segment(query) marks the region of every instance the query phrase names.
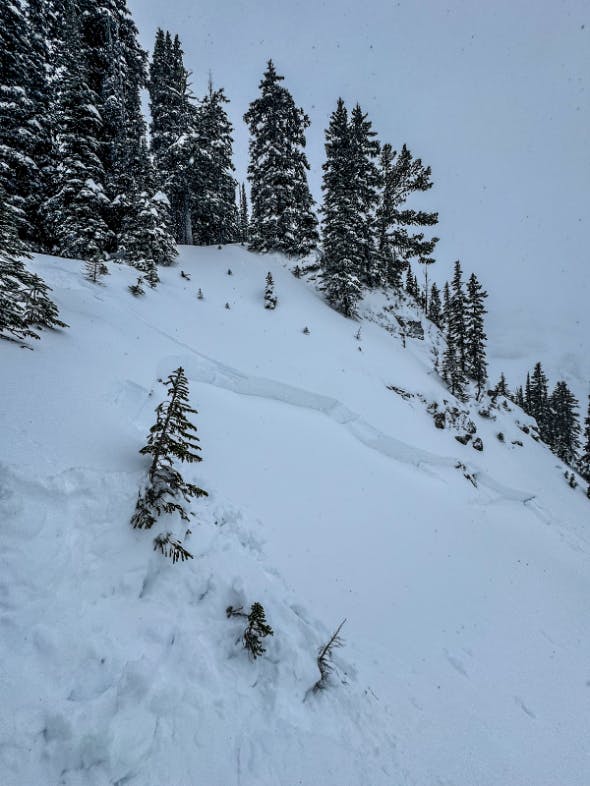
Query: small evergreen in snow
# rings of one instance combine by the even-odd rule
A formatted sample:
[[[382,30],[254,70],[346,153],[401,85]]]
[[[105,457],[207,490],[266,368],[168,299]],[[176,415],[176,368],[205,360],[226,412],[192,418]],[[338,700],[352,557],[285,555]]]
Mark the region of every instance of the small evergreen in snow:
[[[242,617],[247,618],[248,623],[242,637],[243,646],[248,652],[251,658],[254,660],[266,651],[262,643],[262,639],[274,635],[274,630],[267,624],[264,607],[258,602],[254,602],[247,616],[243,611],[243,606],[235,609],[230,605],[226,610],[226,614],[228,618],[235,617]]]
[[[278,300],[274,290],[274,283],[271,272],[268,272],[266,278],[266,285],[264,293],[264,305],[266,309],[275,310]]]
[[[152,459],[145,484],[139,495],[131,522],[134,528],[149,529],[154,525],[158,517],[164,513],[177,512],[183,521],[189,521],[189,516],[183,504],[196,497],[207,496],[207,492],[193,484],[185,481],[174,465],[175,461],[190,463],[201,462],[200,449],[195,427],[188,419],[191,414],[196,414],[196,410],[188,405],[188,383],[183,369],[180,367],[167,378],[168,398],[156,408],[157,419],[155,424],[151,427],[146,446],[140,450],[141,455],[150,455]]]
[[[139,276],[135,284],[127,286],[129,290],[135,297],[145,295],[145,291],[142,286],[143,282],[143,277]]]

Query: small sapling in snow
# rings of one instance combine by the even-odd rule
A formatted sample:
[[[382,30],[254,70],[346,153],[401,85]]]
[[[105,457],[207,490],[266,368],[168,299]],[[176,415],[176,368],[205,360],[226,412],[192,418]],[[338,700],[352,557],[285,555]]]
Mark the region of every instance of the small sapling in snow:
[[[245,649],[247,650],[251,658],[254,660],[266,651],[262,643],[262,639],[274,635],[274,632],[268,624],[266,620],[264,608],[258,601],[252,604],[249,614],[245,614],[242,607],[235,608],[231,606],[226,608],[226,615],[228,618],[235,617],[242,617],[247,619],[248,623],[241,638]]]

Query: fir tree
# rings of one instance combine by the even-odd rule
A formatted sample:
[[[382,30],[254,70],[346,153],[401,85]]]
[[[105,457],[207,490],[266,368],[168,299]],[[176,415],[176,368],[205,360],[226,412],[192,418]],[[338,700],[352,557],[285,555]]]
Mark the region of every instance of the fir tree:
[[[240,242],[245,243],[249,242],[249,222],[248,205],[245,185],[243,182],[240,187],[239,212],[239,232]]]
[[[323,286],[329,303],[347,317],[356,317],[358,302],[362,295],[359,274],[359,238],[356,231],[356,202],[350,186],[352,170],[350,131],[348,113],[343,101],[339,98],[336,110],[332,114],[326,134],[326,160],[323,166],[323,180],[322,189],[324,194],[322,230],[323,240],[322,271]]]
[[[38,130],[34,119],[34,104],[30,96],[32,74],[27,20],[20,4],[16,1],[0,3],[0,185],[5,200],[9,200],[13,208],[19,234],[30,239],[32,231],[29,221],[28,202],[38,178],[38,171],[32,158],[35,147],[35,137]]]
[[[441,375],[450,392],[460,400],[465,401],[467,397],[466,390],[466,381],[464,373],[461,366],[461,361],[459,352],[455,343],[455,335],[451,323],[446,326],[446,346],[443,354]]]
[[[448,326],[450,318],[450,290],[449,283],[446,281],[443,290],[443,299],[442,316],[442,320],[443,326]]]
[[[503,396],[507,398],[511,398],[511,396],[504,373],[502,372],[499,380],[494,389],[494,394],[497,396]]]
[[[563,461],[571,467],[575,464],[579,444],[580,426],[578,416],[578,402],[569,389],[565,381],[558,381],[549,400],[547,412],[544,417],[544,427],[545,437],[554,453]]]
[[[435,282],[433,283],[431,289],[428,305],[428,317],[439,329],[442,325],[442,307],[439,290]]]
[[[536,419],[541,437],[544,441],[549,443],[548,422],[548,409],[549,405],[548,384],[547,378],[543,370],[540,361],[535,366],[532,375],[527,375],[527,383],[525,400],[527,413],[532,417]]]
[[[380,152],[380,146],[367,115],[357,103],[352,111],[350,119],[350,138],[351,178],[349,185],[355,204],[354,218],[357,243],[357,262],[361,284],[371,288],[377,286],[380,282],[377,260],[377,249],[375,245],[375,210],[378,204],[381,179],[380,171],[376,162]]]
[[[254,602],[247,616],[243,611],[243,607],[235,608],[231,606],[227,607],[226,614],[227,618],[236,617],[247,617],[248,623],[242,637],[243,646],[248,652],[251,658],[254,660],[266,651],[262,643],[262,639],[274,635],[274,632],[267,622],[264,607],[258,602]]]
[[[189,521],[189,516],[182,501],[189,502],[194,497],[207,496],[207,492],[193,484],[185,481],[178,470],[174,467],[174,461],[191,463],[201,461],[195,427],[189,420],[189,416],[197,412],[188,405],[188,383],[183,369],[180,367],[167,378],[168,399],[156,407],[157,420],[150,430],[146,446],[139,450],[141,454],[151,456],[152,461],[149,469],[146,483],[139,495],[131,522],[134,528],[151,528],[161,514],[177,512],[183,521]]]
[[[190,245],[193,241],[192,219],[195,181],[194,162],[199,160],[200,150],[197,109],[191,102],[192,97],[188,80],[189,73],[184,66],[183,52],[178,36],[172,39],[170,33],[158,29],[150,68],[148,88],[150,96],[151,124],[151,142],[159,187],[169,199],[176,241]]]
[[[44,209],[53,239],[53,249],[62,256],[87,260],[99,267],[104,261],[106,248],[112,241],[112,236],[103,218],[103,214],[108,211],[109,201],[104,190],[104,171],[99,156],[99,135],[102,122],[97,107],[97,98],[85,81],[86,71],[82,61],[78,13],[73,0],[66,0],[64,36],[61,52],[62,74],[57,97],[57,124],[54,155],[58,163],[53,174],[53,192]]]
[[[268,272],[266,278],[266,285],[264,295],[264,305],[266,309],[274,310],[276,307],[278,301],[274,289],[274,282],[272,276],[270,272]]]
[[[145,291],[142,286],[143,282],[143,277],[139,276],[135,284],[127,286],[130,293],[136,297],[144,295]]]
[[[238,216],[235,201],[236,182],[233,174],[232,151],[233,146],[232,127],[224,107],[228,101],[222,89],[214,90],[210,83],[208,95],[204,99],[198,111],[199,157],[195,165],[193,188],[192,226],[194,243],[202,245],[223,244],[235,241],[238,235]]]
[[[430,167],[425,167],[420,159],[415,159],[405,144],[399,153],[395,152],[388,143],[383,148],[380,161],[382,177],[382,187],[377,214],[377,232],[382,281],[386,284],[398,289],[400,285],[400,271],[410,259],[416,258],[427,263],[433,262],[432,255],[438,238],[426,238],[423,232],[412,233],[407,230],[411,227],[428,227],[438,223],[438,213],[419,211],[403,207],[412,194],[429,190],[432,186]]]
[[[39,276],[27,270],[22,260],[27,255],[25,243],[19,238],[17,227],[16,211],[0,187],[0,337],[23,339],[28,337],[38,338],[35,328],[48,328],[67,327],[59,318],[58,309],[48,295],[50,289]]]
[[[525,406],[525,398],[522,386],[520,386],[515,390],[514,400],[516,404],[526,411]]]
[[[472,273],[467,284],[467,297],[465,305],[465,335],[466,371],[470,378],[476,383],[478,397],[484,388],[487,379],[486,336],[484,329],[484,315],[487,313],[484,306],[484,301],[487,296],[476,276]]]
[[[453,343],[455,347],[457,361],[462,372],[465,372],[467,367],[467,346],[466,305],[463,287],[461,266],[458,259],[454,265],[454,273],[450,289],[451,294],[450,298],[448,318],[448,327],[453,337]]]
[[[250,194],[251,201],[250,244],[252,250],[265,252],[276,251],[292,256],[304,256],[317,246],[317,221],[313,212],[313,202],[307,182],[308,163],[305,153],[305,130],[311,122],[302,109],[296,106],[291,94],[281,83],[285,79],[276,72],[273,62],[269,61],[259,87],[261,96],[252,102],[244,118],[250,132],[248,179],[251,185]]]

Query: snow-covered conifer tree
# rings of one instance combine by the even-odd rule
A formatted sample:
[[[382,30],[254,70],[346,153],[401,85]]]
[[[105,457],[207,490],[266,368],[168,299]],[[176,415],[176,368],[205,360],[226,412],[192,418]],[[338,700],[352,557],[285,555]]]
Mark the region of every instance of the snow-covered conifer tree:
[[[326,160],[323,166],[323,176],[322,237],[323,241],[322,272],[323,285],[329,304],[348,317],[356,316],[358,303],[362,294],[359,272],[360,246],[361,241],[357,233],[356,202],[351,188],[352,168],[350,129],[347,110],[343,100],[339,99],[336,109],[331,116],[326,135]]]
[[[177,512],[183,521],[189,521],[189,516],[183,504],[195,497],[207,496],[207,492],[193,484],[185,481],[174,465],[174,461],[192,463],[201,461],[201,457],[197,451],[201,450],[195,427],[189,420],[190,414],[196,414],[196,410],[189,406],[189,395],[188,382],[183,368],[179,367],[167,378],[168,398],[156,408],[157,419],[155,424],[151,427],[146,446],[141,449],[139,453],[151,456],[151,462],[146,482],[139,495],[131,522],[134,528],[149,529],[154,525],[158,517],[164,513]]]
[[[484,326],[484,315],[487,313],[484,306],[484,301],[487,295],[476,276],[472,273],[467,284],[467,296],[465,304],[466,338],[466,371],[469,377],[476,383],[478,396],[483,391],[487,378],[486,337]]]
[[[232,151],[233,147],[232,128],[224,106],[228,101],[222,88],[214,90],[210,83],[209,91],[198,108],[198,122],[199,156],[195,164],[193,188],[192,215],[193,240],[197,244],[202,245],[223,244],[236,241],[238,235],[238,214],[235,199],[236,181],[233,172]]]
[[[274,288],[274,281],[271,272],[268,272],[266,278],[266,284],[264,294],[264,305],[266,309],[275,310],[278,300]]]
[[[252,250],[265,252],[276,251],[292,256],[304,256],[317,246],[317,220],[313,212],[313,202],[307,181],[308,162],[305,153],[305,130],[309,125],[309,119],[302,109],[296,106],[291,94],[281,83],[284,78],[278,74],[270,60],[259,86],[260,96],[252,102],[244,118],[250,130],[250,160],[248,170],[251,206],[250,233],[250,246]]]
[[[53,250],[63,256],[83,259],[96,264],[98,270],[105,258],[105,252],[113,237],[103,217],[108,211],[110,204],[104,189],[105,174],[99,155],[99,137],[102,121],[97,106],[97,98],[86,82],[86,71],[82,56],[78,11],[73,0],[65,0],[65,14],[62,47],[59,53],[62,71],[57,96],[56,120],[57,124],[54,145],[55,170],[52,174],[52,194],[44,207],[53,240]]]
[[[432,186],[431,169],[423,165],[421,159],[415,159],[405,144],[399,153],[395,152],[390,144],[386,144],[382,147],[380,162],[382,187],[376,217],[378,251],[382,283],[397,289],[401,287],[401,271],[407,262],[414,258],[424,261],[433,261],[431,256],[438,240],[437,238],[426,238],[423,232],[410,233],[408,227],[428,227],[438,223],[438,213],[422,211],[403,207],[412,194],[429,190]]]

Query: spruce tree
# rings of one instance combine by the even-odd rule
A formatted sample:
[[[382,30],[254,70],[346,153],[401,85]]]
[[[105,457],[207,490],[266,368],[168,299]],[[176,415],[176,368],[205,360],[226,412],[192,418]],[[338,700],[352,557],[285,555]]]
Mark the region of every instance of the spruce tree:
[[[549,444],[549,429],[548,415],[549,406],[548,383],[547,378],[543,370],[540,361],[534,367],[532,375],[527,375],[526,404],[526,410],[529,415],[536,419],[540,435],[543,440]]]
[[[97,106],[97,98],[87,84],[85,65],[82,59],[78,12],[73,0],[66,0],[63,40],[60,55],[62,73],[57,96],[55,149],[54,154],[57,164],[52,176],[53,191],[44,209],[53,240],[53,250],[62,256],[87,260],[98,268],[104,262],[106,249],[113,239],[103,217],[110,205],[104,189],[104,170],[99,157],[99,137],[102,121]]]
[[[177,512],[183,521],[189,521],[189,516],[182,501],[189,502],[194,497],[207,496],[207,492],[193,484],[185,481],[174,465],[174,461],[192,463],[201,461],[195,427],[189,420],[190,414],[197,414],[196,410],[189,406],[189,396],[188,383],[183,368],[179,367],[167,379],[168,399],[158,405],[156,422],[151,428],[146,445],[140,450],[140,454],[152,456],[146,482],[139,495],[131,522],[134,528],[150,529],[161,514]]]
[[[359,275],[359,240],[356,230],[356,202],[350,186],[352,174],[352,163],[350,133],[347,110],[342,99],[339,99],[326,132],[326,160],[323,166],[323,179],[322,188],[324,196],[322,211],[323,216],[322,225],[323,246],[322,265],[322,279],[328,302],[347,317],[356,317],[358,303],[362,293]]]
[[[27,270],[22,259],[27,256],[26,244],[19,238],[15,210],[0,186],[0,337],[22,339],[29,337],[38,338],[35,328],[48,328],[67,327],[59,318],[58,309],[48,295],[50,289],[39,276]]]
[[[486,336],[484,329],[484,315],[487,313],[484,306],[484,301],[487,296],[476,276],[472,273],[467,284],[467,296],[465,306],[466,371],[469,377],[476,383],[478,397],[484,388],[487,379]]]
[[[450,318],[450,290],[449,283],[446,281],[443,290],[442,322],[444,327],[448,326]]]
[[[193,163],[199,160],[200,150],[197,109],[193,104],[180,39],[158,29],[149,75],[149,88],[151,119],[150,136],[158,186],[166,195],[169,200],[176,241],[188,245],[193,243],[192,221],[195,173]]]
[[[565,381],[558,381],[548,403],[548,408],[545,418],[545,433],[552,450],[562,461],[571,466],[575,465],[579,445],[580,427],[578,416],[578,402],[569,389]]]
[[[441,328],[442,324],[442,307],[439,290],[435,282],[433,283],[431,288],[430,297],[428,303],[428,317],[437,327]]]
[[[355,204],[355,229],[357,241],[357,262],[361,284],[370,288],[377,286],[380,282],[377,249],[375,242],[375,212],[379,199],[379,189],[381,182],[381,176],[377,161],[380,151],[380,146],[367,115],[357,103],[352,111],[350,119],[350,149],[352,178],[349,184]]]
[[[382,189],[376,216],[379,258],[383,283],[397,289],[401,286],[400,271],[413,257],[428,263],[433,262],[432,255],[438,238],[426,238],[423,232],[410,233],[407,228],[432,226],[438,224],[438,213],[415,210],[404,207],[409,197],[418,192],[424,192],[432,188],[431,168],[423,165],[421,159],[415,159],[405,144],[399,154],[388,144],[384,144],[380,160]]]
[[[499,380],[494,390],[495,395],[498,396],[498,395],[503,396],[507,398],[511,398],[511,396],[504,373],[502,372]]]
[[[266,252],[276,251],[291,256],[305,256],[317,246],[317,220],[313,212],[313,202],[307,182],[308,163],[305,153],[305,130],[311,122],[302,109],[296,106],[291,94],[281,83],[285,78],[278,73],[270,60],[259,86],[260,96],[251,103],[244,117],[250,132],[248,178],[250,182],[251,215],[250,224],[250,248],[255,251]]]
[[[274,288],[274,283],[271,272],[268,272],[266,278],[266,285],[264,293],[264,305],[266,309],[273,310],[275,309],[278,301]]]
[[[5,199],[9,200],[13,208],[19,234],[30,240],[33,231],[29,221],[29,200],[38,178],[38,171],[32,158],[35,147],[35,137],[38,130],[35,123],[34,104],[30,96],[32,75],[31,71],[30,44],[27,21],[20,3],[15,1],[0,3],[0,185]]]
[[[223,244],[236,241],[238,234],[238,219],[235,197],[236,181],[233,174],[232,151],[233,146],[232,127],[224,107],[228,101],[222,88],[214,90],[210,83],[208,93],[203,100],[198,111],[199,157],[195,164],[193,188],[192,222],[193,240],[196,244],[202,245]]]
[[[240,187],[239,198],[239,230],[240,242],[245,243],[249,242],[249,222],[248,205],[245,185],[243,182]]]
[[[453,337],[453,343],[455,347],[457,361],[462,372],[465,372],[467,368],[467,346],[466,305],[463,287],[461,266],[458,259],[454,265],[454,273],[450,288],[450,298],[448,320],[448,325]]]

